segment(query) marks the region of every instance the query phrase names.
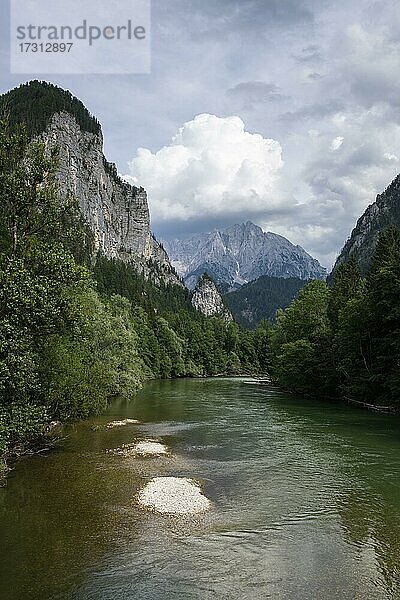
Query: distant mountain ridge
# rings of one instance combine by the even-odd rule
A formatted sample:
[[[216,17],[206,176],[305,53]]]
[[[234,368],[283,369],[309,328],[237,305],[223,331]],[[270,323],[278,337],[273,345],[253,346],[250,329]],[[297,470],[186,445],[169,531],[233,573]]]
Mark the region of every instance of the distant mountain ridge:
[[[162,241],[174,267],[189,288],[193,288],[201,275],[206,271],[222,289],[235,289],[262,276],[287,278],[296,277],[303,280],[316,279],[326,279],[326,270],[300,246],[292,244],[289,240],[275,233],[265,232],[258,226],[249,221],[245,223],[233,225],[223,230],[217,230],[207,233],[195,235],[188,239]]]

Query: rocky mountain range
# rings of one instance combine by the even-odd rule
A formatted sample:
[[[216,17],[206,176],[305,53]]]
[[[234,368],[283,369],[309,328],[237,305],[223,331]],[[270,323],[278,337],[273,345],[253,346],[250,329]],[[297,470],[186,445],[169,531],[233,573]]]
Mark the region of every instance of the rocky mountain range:
[[[400,175],[398,175],[386,189],[383,193],[378,195],[375,202],[368,207],[364,213],[358,220],[356,225],[337,259],[330,278],[334,275],[335,270],[341,263],[346,261],[349,257],[353,256],[358,260],[362,274],[367,272],[381,231],[391,225],[400,226]]]
[[[173,266],[189,288],[193,288],[201,275],[206,272],[224,289],[235,289],[263,275],[283,278],[296,277],[303,280],[314,279],[326,279],[326,270],[300,246],[296,246],[282,236],[269,232],[265,232],[258,226],[249,221],[248,222],[231,226],[223,230],[215,230],[209,233],[198,234],[188,239],[179,239],[162,242],[169,255]]]

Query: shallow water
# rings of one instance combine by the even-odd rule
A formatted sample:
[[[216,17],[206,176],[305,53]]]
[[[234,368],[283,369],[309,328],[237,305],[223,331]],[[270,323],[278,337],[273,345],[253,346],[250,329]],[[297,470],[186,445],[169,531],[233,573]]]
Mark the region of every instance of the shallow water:
[[[130,403],[114,402],[107,415],[63,428],[63,439],[52,451],[20,460],[0,492],[0,598],[6,600],[145,600],[196,599],[373,600],[400,598],[400,419],[344,406],[296,398],[245,379],[153,381]],[[136,503],[138,493],[153,476],[175,476],[195,479],[212,503],[209,512],[189,517],[159,515],[145,510]],[[166,456],[148,457],[126,456],[106,451],[147,439],[162,442],[171,452]],[[110,420],[137,419],[141,421],[107,429]]]

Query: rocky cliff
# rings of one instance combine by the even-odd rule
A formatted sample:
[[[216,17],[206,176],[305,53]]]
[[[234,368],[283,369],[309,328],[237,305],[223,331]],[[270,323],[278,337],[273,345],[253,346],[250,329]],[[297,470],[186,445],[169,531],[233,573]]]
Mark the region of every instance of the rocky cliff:
[[[98,134],[82,131],[74,117],[68,113],[62,112],[54,115],[42,137],[47,145],[59,147],[59,167],[58,176],[62,195],[71,194],[78,199],[82,213],[91,227],[94,237],[95,248],[109,258],[117,258],[132,264],[146,275],[150,273],[150,264],[158,266],[162,276],[176,283],[177,279],[172,270],[167,254],[154,238],[150,229],[150,218],[146,191],[142,188],[136,188],[121,180],[114,165],[107,163],[102,152],[103,142],[101,130]]]
[[[0,100],[0,108],[6,109],[13,123],[24,123],[32,137],[42,139],[48,147],[57,146],[59,150],[59,165],[58,176],[62,198],[71,194],[79,203],[82,212],[94,236],[95,249],[109,258],[117,258],[132,265],[146,276],[150,276],[156,281],[161,279],[181,285],[162,246],[156,241],[151,232],[149,211],[146,192],[123,181],[118,175],[115,165],[106,161],[103,152],[103,138],[101,128],[96,119],[92,117],[83,104],[68,92],[50,84],[39,82],[31,82],[3,96]]]
[[[222,318],[227,321],[232,321],[233,318],[230,312],[226,307],[216,285],[212,279],[205,274],[199,279],[199,280],[192,296],[192,303],[194,308],[208,317],[217,316]]]
[[[272,277],[296,277],[304,280],[313,279],[323,279],[327,276],[325,269],[301,247],[293,245],[289,240],[277,234],[264,232],[261,228],[249,222],[231,226],[222,231],[216,230],[209,233],[196,235],[186,240],[176,240],[163,242],[177,272],[183,277],[187,286],[193,288],[199,276],[206,272],[223,288],[234,289],[261,276],[266,275]]]
[[[380,232],[388,226],[393,225],[400,227],[400,174],[393,181],[383,193],[377,196],[376,201],[368,207],[358,221],[349,238],[337,259],[330,278],[332,277],[338,265],[345,261],[351,256],[355,256],[359,262],[362,273],[365,274],[369,267],[376,245]]]

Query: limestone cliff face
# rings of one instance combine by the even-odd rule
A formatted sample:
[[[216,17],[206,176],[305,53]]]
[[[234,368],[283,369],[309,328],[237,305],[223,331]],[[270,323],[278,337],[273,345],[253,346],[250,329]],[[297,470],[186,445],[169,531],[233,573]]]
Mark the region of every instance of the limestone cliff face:
[[[383,193],[377,196],[376,201],[368,207],[357,223],[351,234],[351,236],[343,248],[335,264],[333,271],[329,278],[331,280],[336,268],[342,263],[346,261],[350,256],[354,256],[358,261],[363,275],[367,272],[381,231],[392,224],[400,227],[400,174],[393,181]]]
[[[168,282],[182,285],[172,268],[167,254],[151,233],[149,211],[146,191],[142,188],[137,188],[125,182],[118,175],[114,164],[107,163],[103,154],[103,139],[101,130],[97,133],[82,130],[74,116],[66,112],[60,112],[53,115],[44,133],[40,136],[47,145],[59,147],[59,177],[61,195],[72,194],[79,202],[80,208],[94,235],[95,249],[109,258],[117,258],[131,264],[146,276],[152,276],[156,281],[161,279]]]
[[[232,321],[233,318],[230,312],[225,306],[221,295],[212,279],[206,275],[203,275],[200,279],[194,291],[192,298],[192,303],[194,308],[208,317],[217,316],[227,321]]]

